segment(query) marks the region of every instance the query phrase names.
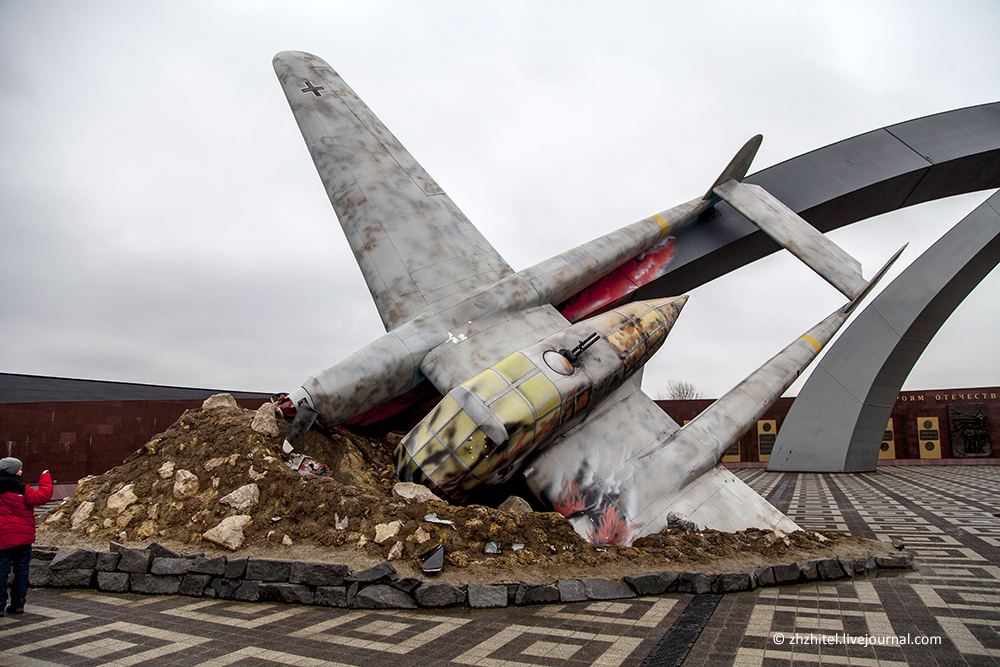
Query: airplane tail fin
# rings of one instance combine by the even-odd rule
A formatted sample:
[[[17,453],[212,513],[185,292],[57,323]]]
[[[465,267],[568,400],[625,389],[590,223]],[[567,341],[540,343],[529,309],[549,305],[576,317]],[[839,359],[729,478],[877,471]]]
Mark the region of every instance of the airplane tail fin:
[[[761,134],[757,134],[747,141],[730,162],[702,199],[707,201],[719,196],[714,193],[715,188],[730,180],[741,182],[745,176],[762,142],[763,138]]]

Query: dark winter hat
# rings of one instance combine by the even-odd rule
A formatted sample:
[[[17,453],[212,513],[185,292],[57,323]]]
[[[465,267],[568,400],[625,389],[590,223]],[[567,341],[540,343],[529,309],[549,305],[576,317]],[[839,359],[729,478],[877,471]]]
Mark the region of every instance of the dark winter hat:
[[[7,473],[12,475],[17,473],[22,467],[22,463],[19,459],[12,457],[7,457],[0,460],[0,472]]]

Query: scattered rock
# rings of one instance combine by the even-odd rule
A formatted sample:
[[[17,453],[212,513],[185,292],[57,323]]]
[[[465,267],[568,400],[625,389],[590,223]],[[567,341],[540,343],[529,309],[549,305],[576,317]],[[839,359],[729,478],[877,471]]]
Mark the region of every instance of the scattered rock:
[[[197,476],[188,470],[178,469],[174,475],[173,496],[179,499],[187,498],[196,494],[199,486],[199,481]]]
[[[165,461],[160,467],[157,472],[162,479],[168,479],[173,476],[176,465],[174,461]]]
[[[227,505],[237,510],[244,510],[252,508],[258,504],[260,497],[260,491],[257,484],[251,483],[240,487],[234,491],[219,499],[220,503]]]
[[[109,496],[106,503],[107,509],[114,511],[120,514],[130,505],[138,500],[133,490],[136,484],[128,484],[117,492]]]
[[[228,410],[242,412],[242,408],[238,404],[232,395],[225,393],[220,393],[209,397],[203,402],[202,407],[203,410],[223,409]]]
[[[270,402],[266,402],[259,407],[251,423],[251,427],[254,431],[274,437],[281,435],[281,428],[279,427],[278,420],[279,413],[276,405]]]
[[[429,489],[423,485],[410,482],[397,482],[393,487],[393,495],[411,503],[420,502],[435,502],[444,503],[444,501]]]
[[[217,544],[233,551],[237,550],[243,543],[244,537],[243,531],[252,521],[252,517],[245,515],[236,515],[225,518],[215,527],[205,532],[202,536],[205,540]]]
[[[397,520],[386,524],[379,524],[375,526],[375,536],[374,541],[378,544],[382,544],[397,535],[402,527],[402,522]]]
[[[80,503],[76,510],[74,511],[70,520],[71,525],[71,529],[76,530],[80,528],[89,518],[95,506],[93,502],[89,501],[85,501]]]
[[[521,514],[528,513],[533,511],[529,503],[519,496],[511,496],[498,506],[499,511],[504,511],[513,514]]]

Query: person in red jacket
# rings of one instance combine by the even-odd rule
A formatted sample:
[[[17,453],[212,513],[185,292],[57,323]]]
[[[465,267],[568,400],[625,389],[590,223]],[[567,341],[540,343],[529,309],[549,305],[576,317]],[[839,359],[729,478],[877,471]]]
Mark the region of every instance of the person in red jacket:
[[[49,471],[43,471],[40,477],[37,490],[21,483],[22,463],[18,458],[9,457],[0,459],[0,583],[0,616],[2,616],[8,599],[7,586],[8,576],[13,566],[14,575],[10,595],[10,605],[5,612],[12,614],[23,613],[29,580],[29,568],[32,545],[35,539],[35,520],[33,507],[47,502],[52,498],[53,487]]]

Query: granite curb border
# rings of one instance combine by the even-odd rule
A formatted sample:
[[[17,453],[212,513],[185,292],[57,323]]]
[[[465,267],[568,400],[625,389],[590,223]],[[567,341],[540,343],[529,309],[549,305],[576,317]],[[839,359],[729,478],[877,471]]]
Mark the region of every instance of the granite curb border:
[[[913,569],[913,552],[903,551],[886,556],[875,556],[868,552],[853,560],[837,557],[762,567],[752,571],[708,575],[693,571],[675,572],[667,571],[629,575],[618,581],[592,578],[560,579],[554,585],[532,580],[488,585],[470,582],[460,587],[444,582],[414,577],[400,578],[389,561],[352,574],[346,565],[252,558],[248,556],[205,558],[203,554],[179,555],[155,543],[142,550],[111,543],[109,552],[80,547],[64,552],[52,547],[34,547],[29,572],[31,587],[90,588],[105,592],[185,596],[253,602],[264,601],[358,609],[432,609],[450,607],[486,609],[539,604],[626,599],[673,592],[697,594],[750,591],[756,588],[849,578],[882,570]]]

